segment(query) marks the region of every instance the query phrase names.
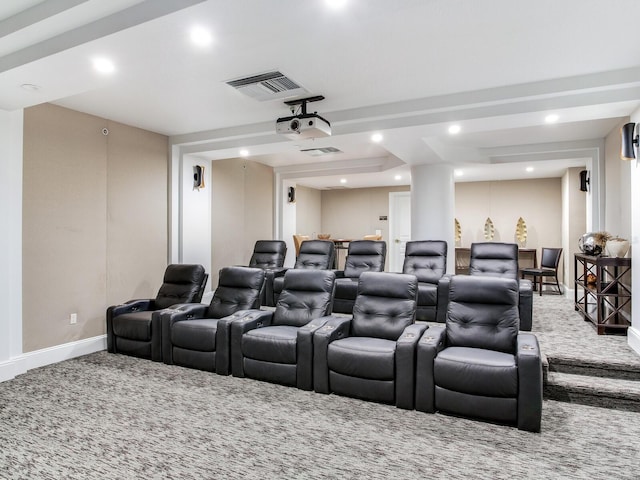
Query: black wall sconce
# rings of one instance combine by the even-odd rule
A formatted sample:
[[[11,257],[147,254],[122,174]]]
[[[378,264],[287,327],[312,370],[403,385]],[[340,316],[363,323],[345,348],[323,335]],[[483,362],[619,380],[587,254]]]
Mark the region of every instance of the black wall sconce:
[[[291,186],[292,187],[288,187],[287,192],[287,199],[288,203],[295,203],[296,199],[296,194],[295,187]]]
[[[199,190],[205,187],[204,174],[205,167],[197,165],[193,167],[194,174],[193,175],[193,189]]]
[[[637,158],[638,154],[639,137],[638,128],[640,124],[628,123],[621,128],[621,159],[626,160],[632,160]]]
[[[588,170],[584,170],[580,171],[580,190],[586,193],[589,189],[590,179]]]

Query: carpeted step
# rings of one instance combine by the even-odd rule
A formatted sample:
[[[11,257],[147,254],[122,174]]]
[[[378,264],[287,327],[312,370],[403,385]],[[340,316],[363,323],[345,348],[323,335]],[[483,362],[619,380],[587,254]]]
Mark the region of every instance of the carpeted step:
[[[567,357],[562,357],[556,355],[548,357],[549,371],[577,375],[626,380],[640,381],[640,365],[615,361],[610,359],[605,362],[583,358]]]
[[[546,399],[576,403],[593,406],[640,412],[640,381],[604,377],[580,375],[556,372],[552,370],[548,372],[546,384],[544,386],[544,395]]]

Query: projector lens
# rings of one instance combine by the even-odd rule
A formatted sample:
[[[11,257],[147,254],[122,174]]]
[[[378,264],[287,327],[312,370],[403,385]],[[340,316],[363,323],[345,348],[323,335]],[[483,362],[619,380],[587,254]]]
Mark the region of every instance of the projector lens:
[[[298,131],[300,128],[300,124],[299,120],[296,119],[291,121],[290,126],[291,130],[296,131]]]

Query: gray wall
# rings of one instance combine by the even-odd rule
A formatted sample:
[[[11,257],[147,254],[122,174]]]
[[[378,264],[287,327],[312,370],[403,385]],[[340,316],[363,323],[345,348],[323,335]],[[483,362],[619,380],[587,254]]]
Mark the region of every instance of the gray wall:
[[[256,240],[273,238],[273,169],[264,165],[243,159],[229,159],[212,162],[211,170],[212,198],[212,247],[211,284],[215,290],[217,283],[219,269],[226,266],[237,265],[248,265]]]
[[[167,137],[49,104],[25,109],[24,116],[23,242],[23,351],[27,352],[91,337],[105,333],[105,310],[108,305],[135,298],[147,298],[155,295],[161,283],[167,256]],[[69,325],[70,313],[78,313],[78,324]],[[101,133],[104,126],[111,132],[107,137]]]

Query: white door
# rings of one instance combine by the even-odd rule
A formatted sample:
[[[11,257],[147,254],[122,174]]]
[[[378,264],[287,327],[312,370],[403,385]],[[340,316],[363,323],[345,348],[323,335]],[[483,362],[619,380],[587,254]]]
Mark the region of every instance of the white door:
[[[411,192],[390,192],[389,198],[389,271],[394,272],[401,272],[403,267],[406,244],[411,238]]]

